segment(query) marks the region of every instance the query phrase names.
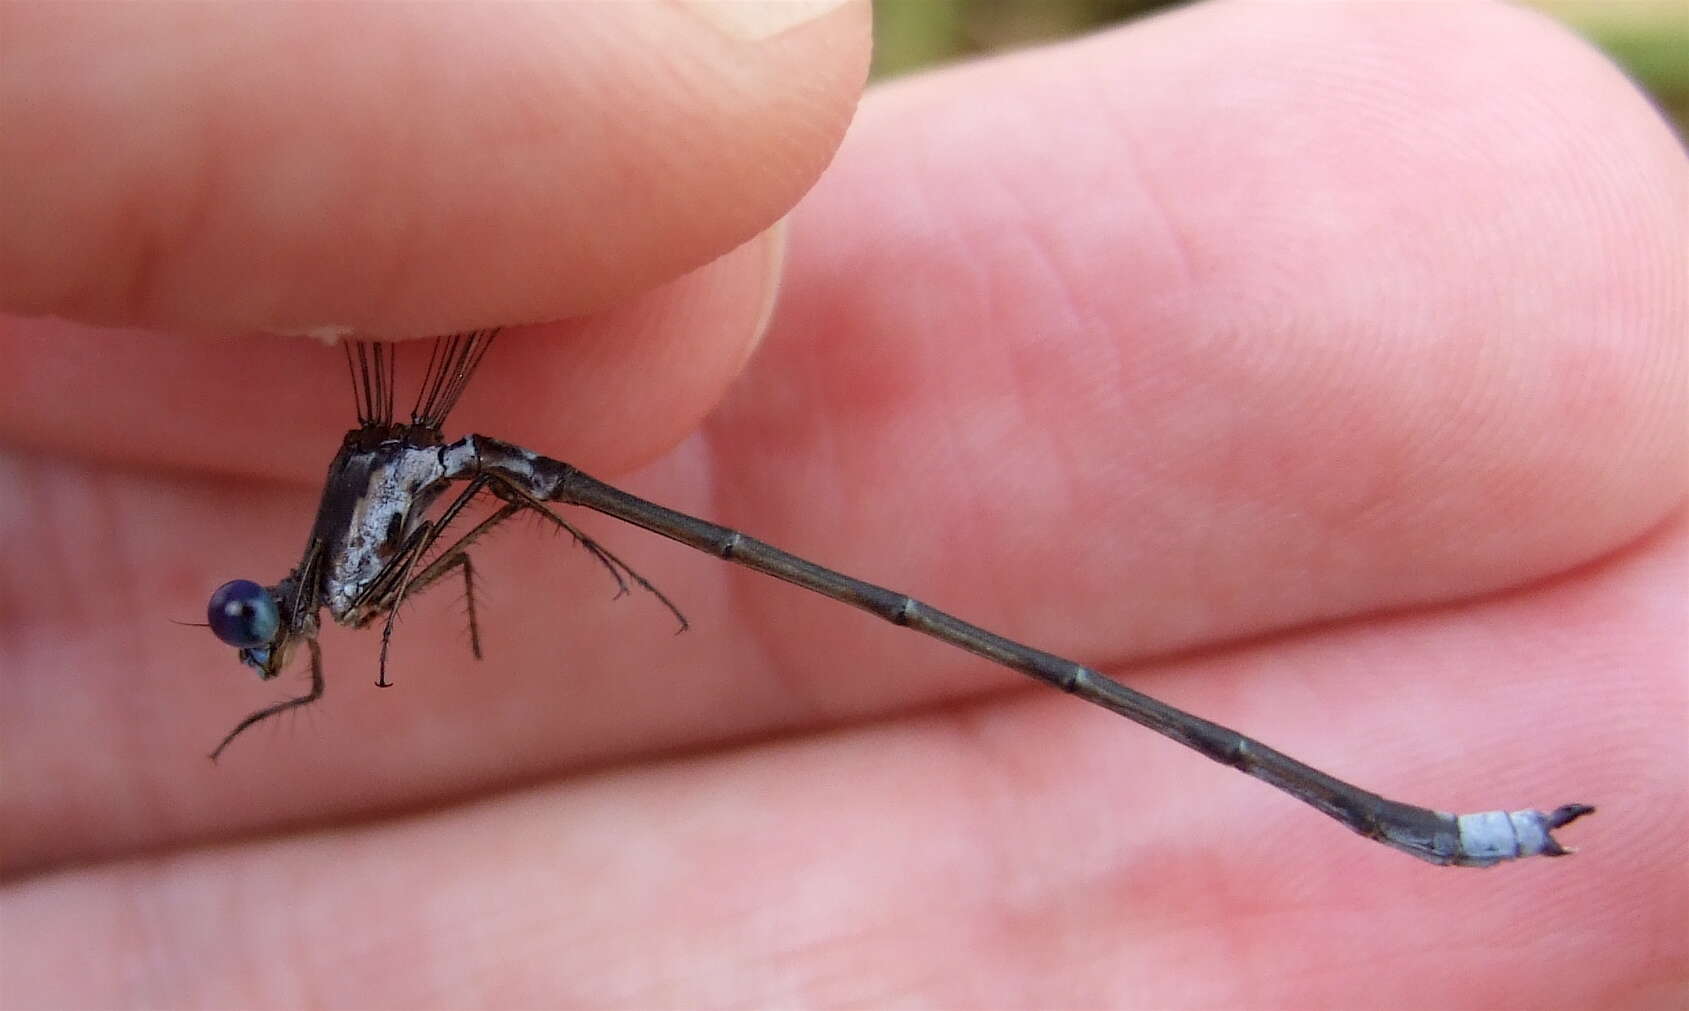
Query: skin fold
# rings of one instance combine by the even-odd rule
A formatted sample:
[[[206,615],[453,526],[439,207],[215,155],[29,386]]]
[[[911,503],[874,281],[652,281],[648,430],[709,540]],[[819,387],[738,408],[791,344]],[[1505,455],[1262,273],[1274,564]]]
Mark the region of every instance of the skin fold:
[[[1689,705],[1683,605],[1689,166],[1679,142],[1618,70],[1555,25],[1515,9],[1469,2],[1433,5],[1203,5],[1087,39],[894,82],[856,101],[866,57],[866,10],[851,4],[756,39],[665,5],[564,5],[529,23],[424,21],[373,65],[319,46],[291,73],[264,47],[327,28],[137,5],[127,30],[230,40],[180,71],[111,51],[105,25],[22,4],[3,12],[0,100],[100,143],[98,173],[28,128],[0,132],[5,375],[0,378],[0,839],[5,871],[0,1004],[26,1006],[785,1006],[1641,1007],[1682,1003],[1689,931]],[[276,698],[203,629],[182,628],[226,578],[272,582],[297,562],[327,462],[352,415],[339,349],[274,334],[334,325],[396,336],[511,323],[447,427],[509,440],[1068,657],[1384,794],[1453,811],[1590,801],[1600,810],[1562,835],[1578,855],[1479,872],[1435,869],[1357,838],[1270,789],[1009,672],[597,517],[574,517],[685,609],[690,632],[639,595],[618,601],[589,557],[532,525],[497,533],[477,555],[485,661],[473,662],[452,590],[419,598],[400,615],[389,691],[373,688],[375,636],[326,631],[327,697],[307,714],[249,734],[214,767],[203,756],[241,715]],[[516,55],[429,77],[454,37]],[[392,119],[364,151],[337,146],[377,108]],[[276,93],[295,96],[289,113],[241,113]],[[620,44],[627,60],[567,55]]]

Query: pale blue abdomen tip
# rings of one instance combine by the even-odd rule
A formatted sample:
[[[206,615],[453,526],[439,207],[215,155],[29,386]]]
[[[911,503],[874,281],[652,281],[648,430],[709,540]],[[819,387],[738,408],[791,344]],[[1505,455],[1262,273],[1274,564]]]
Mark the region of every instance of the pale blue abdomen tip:
[[[1513,812],[1495,811],[1463,815],[1458,818],[1461,847],[1468,858],[1474,861],[1500,861],[1544,853],[1552,843],[1542,813],[1532,810]]]

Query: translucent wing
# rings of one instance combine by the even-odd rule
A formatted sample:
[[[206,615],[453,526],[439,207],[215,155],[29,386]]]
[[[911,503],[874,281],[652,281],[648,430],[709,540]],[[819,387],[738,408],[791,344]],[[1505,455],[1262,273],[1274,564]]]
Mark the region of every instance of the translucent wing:
[[[431,354],[428,367],[411,413],[411,425],[438,430],[463,393],[498,331],[494,328],[467,332],[436,338]]]
[[[393,408],[394,370],[394,348],[384,343],[351,340],[342,343],[350,373],[359,424],[364,427],[383,427],[391,424]]]
[[[439,430],[464,391],[498,330],[494,328],[459,333],[436,338],[411,414],[410,425]],[[394,413],[396,345],[369,341],[346,341],[344,345],[359,423],[365,427],[384,427],[393,424]]]

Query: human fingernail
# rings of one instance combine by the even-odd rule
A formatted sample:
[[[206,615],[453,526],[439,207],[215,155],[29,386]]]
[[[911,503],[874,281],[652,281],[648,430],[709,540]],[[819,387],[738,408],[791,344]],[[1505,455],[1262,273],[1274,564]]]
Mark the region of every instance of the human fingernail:
[[[754,41],[769,38],[802,24],[815,20],[853,0],[685,0],[686,7],[723,32],[734,37]]]
[[[779,297],[786,259],[787,242],[789,233],[788,217],[783,217],[768,229],[756,240],[763,243],[767,252],[762,297],[751,340],[746,349],[746,357],[760,345],[772,322]]]
[[[332,345],[343,339],[352,337],[356,331],[353,327],[338,325],[323,325],[298,328],[276,328],[266,331],[274,335],[285,337],[305,337],[327,344]]]

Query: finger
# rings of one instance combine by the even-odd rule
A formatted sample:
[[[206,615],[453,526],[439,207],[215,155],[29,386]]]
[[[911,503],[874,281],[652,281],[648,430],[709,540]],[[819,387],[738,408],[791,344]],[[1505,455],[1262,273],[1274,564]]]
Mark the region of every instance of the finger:
[[[1677,340],[1665,321],[1682,310],[1660,277],[1659,194],[1673,194],[1682,159],[1639,98],[1604,64],[1522,14],[1400,17],[1310,10],[1265,32],[1243,5],[1186,15],[1084,44],[910,84],[878,101],[799,228],[787,307],[735,402],[695,441],[635,482],[637,491],[739,526],[828,564],[909,590],[1015,637],[1089,661],[1121,660],[1516,582],[1640,529],[1670,497]],[[95,799],[28,824],[67,826],[43,837],[105,847],[422,801],[552,769],[895,710],[1009,683],[830,604],[722,573],[721,563],[591,528],[686,607],[695,630],[676,640],[653,614],[601,613],[603,597],[575,568],[505,540],[504,637],[495,663],[473,667],[448,604],[405,625],[406,667],[436,678],[427,695],[332,686],[307,753],[277,764],[272,749],[245,760],[284,767],[265,794],[181,771],[188,744],[159,754],[159,737],[212,740],[255,703],[247,686],[181,700],[182,648],[154,645],[123,686],[138,699],[172,698],[168,713],[98,709],[80,739],[97,738],[122,719],[133,762],[77,757],[70,733],[3,735],[5,747],[54,758],[63,796]],[[1324,320],[1333,295],[1417,262],[1387,228],[1383,263],[1317,229],[1294,263],[1325,264],[1298,287],[1255,276],[1252,258],[1219,258],[1208,281],[1179,288],[1167,244],[1139,247],[1165,215],[1118,166],[1139,149],[1098,128],[1029,147],[1020,138],[1064,124],[1079,95],[1158,92],[1063,71],[1136,67],[1140,46],[1187,54],[1189,82],[1231,80],[1214,70],[1251,59],[1252,79],[1302,81],[1273,94],[1284,118],[1330,103],[1353,123],[1333,159],[1400,139],[1335,90],[1304,72],[1309,51],[1345,66],[1357,49],[1426,109],[1414,122],[1472,156],[1453,166],[1410,144],[1410,179],[1443,175],[1454,196],[1416,235],[1425,256],[1476,240],[1441,223],[1486,220],[1492,193],[1456,170],[1533,179],[1532,230],[1488,250],[1487,269],[1512,283],[1547,248],[1592,281],[1555,287],[1532,312],[1489,312],[1495,288],[1466,285],[1474,265],[1455,261],[1452,281],[1410,272],[1385,286],[1369,330],[1392,335],[1369,351]],[[236,574],[235,553],[279,573],[297,562],[301,523],[315,503],[183,482],[171,498],[123,484],[113,492],[166,506],[145,532],[147,559],[174,575],[156,606],[197,611],[213,584]],[[1500,91],[1499,119],[1552,95],[1576,101],[1549,119],[1629,166],[1600,203],[1578,195],[1605,163],[1583,156],[1543,168],[1539,151],[1521,163],[1470,102]],[[31,542],[74,562],[30,569],[91,579],[44,603],[26,673],[46,699],[82,629],[72,589],[104,586],[93,546],[68,523]],[[1194,179],[1230,166],[1266,109],[1228,121],[1235,99],[1188,84],[1178,102],[1153,105],[1179,150],[1202,150],[1188,123],[1220,117],[1210,162],[1187,162]],[[1264,306],[1262,347],[1193,355],[1236,330],[1203,314],[1228,298]],[[1537,405],[1542,389],[1484,372],[1498,360],[1530,371],[1512,344],[1533,345],[1578,396]],[[1463,77],[1426,92],[1424,50],[1491,52],[1503,32],[1519,65],[1457,59]],[[1586,370],[1566,372],[1592,312],[1585,293],[1624,290],[1604,311],[1615,339]],[[1282,241],[1281,219],[1303,219],[1306,189],[1279,176],[1266,212],[1240,219]],[[131,656],[132,638],[113,638],[76,657],[75,670],[102,671]],[[1449,318],[1488,340],[1476,366],[1438,341]],[[1015,180],[1031,195],[1084,194],[1017,217],[1002,211]],[[1344,200],[1373,215],[1404,183],[1393,176],[1375,193],[1351,179]],[[372,675],[370,649],[328,640],[338,670]],[[112,826],[110,795],[169,798]],[[1563,535],[1560,558],[1525,539],[1546,527]],[[230,661],[204,636],[190,669]],[[1587,510],[1579,526],[1524,492]],[[1094,243],[1089,254],[1051,258],[1069,235]],[[543,452],[576,436],[561,428],[530,443]],[[1466,94],[1457,122],[1425,119]],[[1441,382],[1472,394],[1452,415]],[[982,165],[1006,174],[970,187]],[[220,554],[203,550],[207,529],[219,532]],[[898,202],[904,185],[929,198]],[[97,498],[71,498],[97,517]],[[1509,528],[1522,554],[1507,562]],[[277,729],[269,748],[298,740]],[[1147,279],[1122,293],[1119,276]]]
[[[0,139],[1,299],[8,310],[102,323],[225,333],[251,330],[417,334],[568,316],[599,308],[701,265],[770,226],[808,187],[831,156],[858,97],[868,54],[866,3],[723,5],[708,3],[390,7],[290,5],[211,7],[140,5],[98,11],[55,4],[9,4],[1,17],[0,103],[8,125]]]
[[[1432,868],[1348,833],[1257,783],[1098,714],[1074,720],[1064,700],[1040,697],[583,778],[418,818],[74,872],[9,887],[1,936],[16,966],[7,983],[13,1004],[101,1007],[128,999],[163,1005],[289,1003],[306,986],[325,1005],[484,1003],[480,980],[498,978],[501,1002],[523,1006],[696,1006],[731,1001],[785,1004],[1357,1006],[1525,1006],[1631,1006],[1669,989],[1685,954],[1679,867],[1685,858],[1684,763],[1658,762],[1658,749],[1678,750],[1685,686],[1676,672],[1682,620],[1672,607],[1612,607],[1614,600],[1661,600],[1674,594],[1685,546],[1681,528],[1640,551],[1547,589],[1448,614],[1310,634],[1271,650],[1193,661],[1177,686],[1311,748],[1358,777],[1476,805],[1577,796],[1612,802],[1575,830],[1582,851],[1569,859],[1478,871]],[[1488,677],[1422,684],[1417,671],[1428,663],[1465,664],[1479,643]],[[1412,693],[1356,692],[1347,667],[1359,660]],[[1530,757],[1494,761],[1493,741],[1517,736],[1541,743]],[[1293,666],[1294,698],[1255,675],[1258,664]],[[1624,656],[1581,648],[1590,640],[1626,643]]]
[[[324,449],[335,446],[354,417],[344,348],[302,338],[283,341],[222,341],[100,328],[58,320],[12,318],[0,323],[0,398],[0,434],[8,443],[58,458],[74,457],[132,468],[156,468],[318,484],[325,464]],[[569,454],[582,465],[622,471],[673,447],[719,400],[764,333],[780,278],[786,231],[777,226],[703,267],[617,306],[579,318],[503,331],[449,423],[543,444],[567,430]],[[425,342],[394,349],[401,398],[420,386],[429,348]]]
[[[1165,653],[1293,625],[1493,591],[1563,570],[1651,530],[1685,495],[1686,328],[1689,324],[1689,161],[1652,106],[1608,62],[1549,22],[1505,7],[1200,6],[1117,35],[894,86],[867,106],[836,166],[796,217],[785,299],[763,354],[708,429],[720,463],[715,513],[862,574],[880,574],[977,620],[1083,656]],[[817,640],[802,601],[750,595],[762,623],[805,631],[771,641],[778,663],[809,670],[859,704],[886,691],[886,681],[843,676],[843,667],[881,669],[901,643],[870,653],[851,628]],[[829,282],[850,277],[852,298]]]

